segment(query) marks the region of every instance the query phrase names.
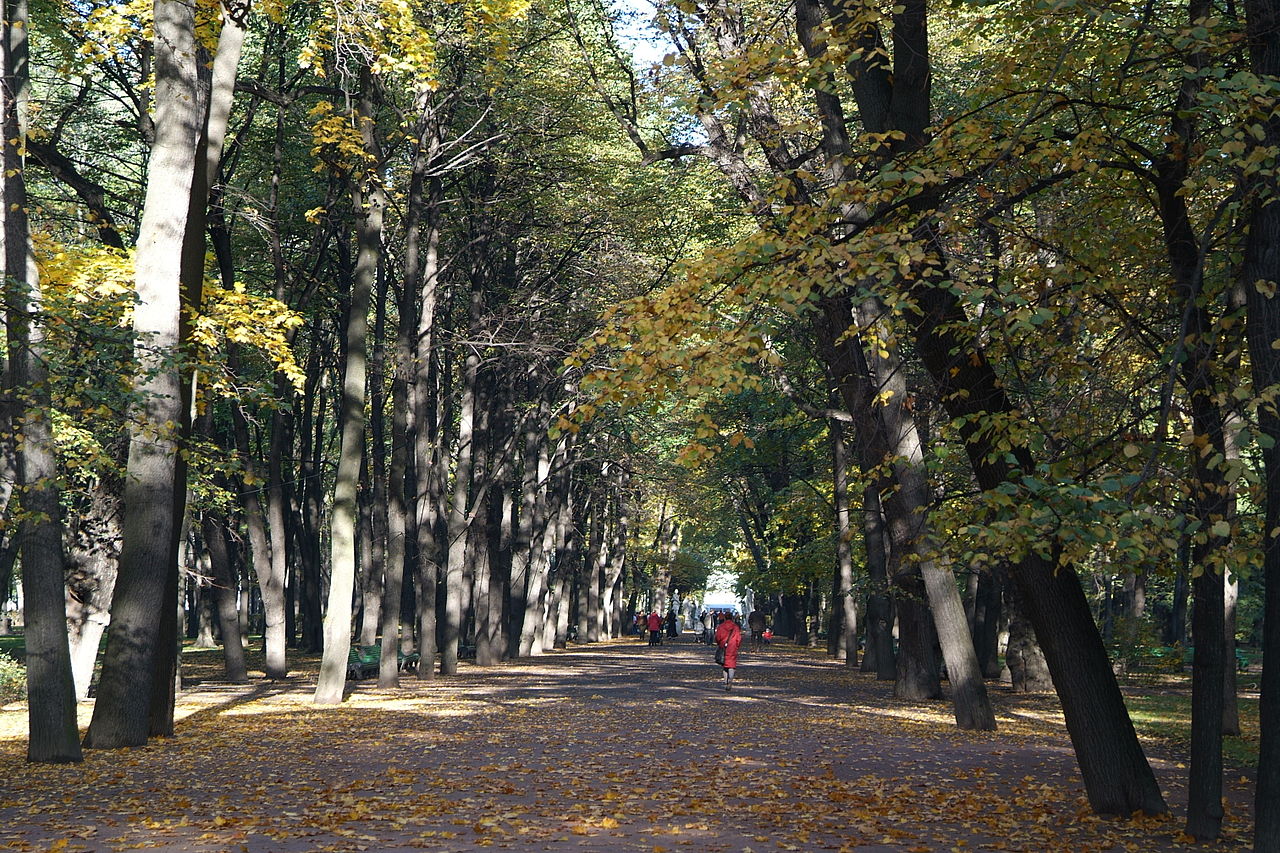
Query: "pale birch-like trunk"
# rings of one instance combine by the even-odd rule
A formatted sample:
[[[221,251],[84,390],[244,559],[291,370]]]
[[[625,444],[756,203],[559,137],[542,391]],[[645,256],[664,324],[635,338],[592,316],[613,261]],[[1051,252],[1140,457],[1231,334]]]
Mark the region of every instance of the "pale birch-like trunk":
[[[206,101],[199,80],[193,7],[177,0],[156,0],[154,7],[155,135],[148,166],[148,182],[135,256],[136,301],[133,322],[138,370],[133,387],[139,398],[131,418],[121,560],[97,701],[84,745],[101,749],[140,745],[147,741],[157,654],[169,654],[168,648],[160,648],[161,620],[170,603],[170,590],[176,595],[175,510],[186,491],[175,481],[178,437],[174,426],[184,421],[178,365],[183,248],[196,172],[199,146],[206,119]]]
[[[837,657],[842,657],[849,668],[858,668],[857,641],[857,603],[853,589],[852,530],[851,526],[848,487],[848,460],[843,426],[840,421],[833,419],[829,425],[833,457],[833,492],[834,496],[836,548],[836,590],[837,600],[834,607],[842,614],[839,621],[840,633],[837,648]]]

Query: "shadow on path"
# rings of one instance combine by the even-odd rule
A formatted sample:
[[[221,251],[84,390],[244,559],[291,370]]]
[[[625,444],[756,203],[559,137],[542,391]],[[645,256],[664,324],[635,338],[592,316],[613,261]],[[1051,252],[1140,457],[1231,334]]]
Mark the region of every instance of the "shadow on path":
[[[1069,744],[1053,701],[997,693],[999,733],[956,731],[948,703],[913,704],[893,699],[890,686],[804,649],[779,644],[741,657],[736,689],[725,693],[710,649],[688,636],[654,649],[634,640],[612,641],[487,668],[468,665],[454,678],[405,679],[401,690],[382,690],[362,681],[341,707],[311,705],[312,682],[260,684],[228,701],[228,689],[207,683],[185,693],[177,737],[129,751],[91,752],[83,766],[27,766],[20,740],[0,741],[0,844],[14,850],[126,850],[276,853],[307,851],[470,851],[485,848],[563,851],[953,850],[1095,851],[1180,849],[1177,818],[1126,824],[1093,818],[1085,806]],[[1229,787],[1228,840],[1207,849],[1243,849],[1251,785],[1236,779]],[[1155,763],[1176,810],[1182,799],[1176,755]]]

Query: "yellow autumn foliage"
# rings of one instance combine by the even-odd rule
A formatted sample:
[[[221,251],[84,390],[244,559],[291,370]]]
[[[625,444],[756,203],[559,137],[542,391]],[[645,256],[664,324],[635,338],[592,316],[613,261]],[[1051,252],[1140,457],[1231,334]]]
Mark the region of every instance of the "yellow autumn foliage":
[[[128,327],[132,320],[134,291],[132,253],[102,246],[65,247],[43,236],[33,239],[45,295],[49,332],[56,336],[63,327]],[[234,343],[260,351],[296,388],[302,388],[303,376],[288,341],[288,331],[302,323],[302,318],[276,299],[246,293],[241,285],[230,291],[206,281],[200,308],[190,314],[190,344],[195,348],[198,368],[210,377],[222,377],[225,371],[216,367],[225,343]],[[233,394],[229,381],[214,379],[212,385],[220,394]]]

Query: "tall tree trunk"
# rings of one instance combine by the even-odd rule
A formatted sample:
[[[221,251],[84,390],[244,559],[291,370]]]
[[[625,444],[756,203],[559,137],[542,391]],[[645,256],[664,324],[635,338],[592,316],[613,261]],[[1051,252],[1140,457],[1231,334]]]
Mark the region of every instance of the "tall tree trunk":
[[[135,257],[137,297],[133,323],[138,371],[133,388],[140,398],[130,428],[123,544],[110,630],[97,699],[85,745],[99,749],[143,745],[148,736],[157,657],[171,652],[162,642],[162,623],[176,611],[176,508],[186,493],[176,482],[178,438],[172,425],[184,422],[183,393],[178,367],[183,250],[197,169],[205,166],[196,159],[206,120],[205,92],[199,81],[193,7],[177,0],[155,0],[155,139],[149,159],[147,192]]]
[[[444,487],[441,474],[445,420],[438,411],[437,375],[435,370],[436,312],[441,290],[439,257],[441,182],[439,176],[427,177],[440,147],[440,133],[430,91],[420,93],[421,126],[412,164],[411,182],[419,182],[423,188],[421,237],[410,244],[416,273],[420,251],[421,274],[416,281],[406,276],[405,288],[416,287],[420,294],[409,400],[414,412],[414,460],[416,505],[415,520],[418,577],[417,582],[419,625],[419,678],[434,678],[437,647],[436,600],[439,569],[442,556],[438,530],[441,503]]]
[[[211,589],[214,596],[222,639],[225,677],[230,683],[244,683],[248,681],[248,677],[238,611],[238,588],[236,571],[227,547],[227,533],[225,520],[211,511],[206,511],[203,518],[202,533],[210,563],[213,583]]]
[[[511,636],[514,654],[523,658],[533,654],[534,641],[540,625],[524,626],[532,610],[529,606],[530,599],[540,602],[546,577],[539,576],[535,562],[535,535],[539,536],[546,519],[547,486],[544,482],[547,438],[544,423],[549,404],[543,398],[539,403],[539,417],[526,419],[524,429],[520,496],[512,546],[511,587],[511,605],[512,615]]]
[[[409,476],[417,412],[411,404],[410,384],[414,367],[414,339],[417,328],[416,304],[421,280],[421,260],[420,249],[423,182],[421,171],[417,169],[411,179],[409,204],[406,213],[405,281],[398,304],[396,341],[393,359],[391,453],[388,481],[387,545],[381,631],[383,639],[379,673],[379,687],[394,687],[399,685],[398,639],[401,627],[401,604],[411,557],[408,539],[414,504],[409,497]],[[419,660],[419,667],[432,668],[433,660]]]
[[[1272,853],[1280,852],[1280,538],[1272,534],[1280,527],[1280,415],[1272,402],[1258,407],[1259,426],[1270,442],[1263,450],[1266,516],[1263,564],[1264,604],[1259,726],[1261,738],[1255,796],[1255,852]],[[1280,204],[1276,204],[1276,180],[1271,174],[1257,173],[1248,180],[1249,198],[1246,215],[1248,227],[1240,280],[1247,292],[1247,330],[1253,385],[1258,393],[1280,385],[1280,356],[1273,343],[1280,339],[1280,300],[1274,298],[1280,282]],[[1247,34],[1252,71],[1262,79],[1280,78],[1280,3],[1275,0],[1246,0]],[[1266,100],[1265,112],[1257,119],[1265,134],[1256,153],[1273,152],[1280,143],[1280,119]]]
[[[14,425],[19,435],[17,465],[24,518],[17,538],[22,555],[28,708],[28,761],[55,763],[82,761],[76,718],[76,694],[66,627],[64,580],[68,568],[63,540],[57,464],[51,426],[52,406],[49,393],[43,330],[38,320],[43,301],[31,247],[21,147],[26,128],[26,109],[29,91],[27,3],[23,0],[9,0],[5,5],[3,57],[3,233],[10,389],[20,398],[21,413]]]
[[[847,667],[858,668],[857,641],[857,605],[853,583],[852,534],[848,488],[848,456],[843,424],[834,418],[829,424],[833,463],[836,551],[835,613],[840,617],[832,622],[839,626],[839,637],[836,647],[836,656],[844,659]]]
[[[314,701],[319,704],[332,704],[342,701],[351,639],[351,611],[356,569],[356,527],[358,478],[364,442],[368,320],[371,295],[378,273],[386,196],[377,179],[369,179],[353,193],[358,226],[358,254],[347,310],[345,340],[346,358],[341,401],[341,439],[331,515],[331,579],[324,625],[324,649]],[[359,104],[360,126],[366,150],[377,158],[377,147],[373,138],[372,75],[366,67],[362,71],[364,97]]]
[[[375,303],[375,322],[371,360],[371,380],[369,384],[369,443],[366,447],[366,463],[369,467],[367,520],[362,522],[362,530],[367,531],[362,549],[367,567],[365,594],[362,603],[362,645],[373,645],[381,625],[380,614],[384,605],[387,546],[388,505],[385,376],[386,369],[387,275],[379,273]],[[399,598],[386,595],[386,600],[398,623]]]
[[[458,667],[458,646],[461,638],[465,608],[464,593],[464,577],[466,570],[467,535],[470,525],[468,514],[469,499],[472,494],[472,476],[476,450],[476,402],[479,380],[480,355],[471,347],[464,358],[461,374],[461,393],[453,487],[448,514],[447,555],[444,574],[445,590],[444,624],[441,636],[441,675],[455,675]],[[472,278],[469,312],[469,330],[477,330],[482,306],[483,292],[480,275]]]
[[[277,680],[287,678],[285,618],[284,574],[276,576],[264,510],[260,498],[261,491],[256,470],[247,420],[238,402],[233,402],[231,409],[236,444],[245,476],[238,481],[237,486],[250,544],[250,564],[258,582],[263,601],[264,621],[263,644],[265,656],[265,674],[268,679]]]

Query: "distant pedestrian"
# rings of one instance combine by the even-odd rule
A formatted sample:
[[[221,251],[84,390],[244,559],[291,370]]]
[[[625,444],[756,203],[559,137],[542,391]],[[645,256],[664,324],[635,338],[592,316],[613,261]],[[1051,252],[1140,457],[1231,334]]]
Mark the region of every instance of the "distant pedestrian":
[[[763,637],[766,626],[766,618],[763,612],[758,607],[753,609],[747,618],[747,624],[751,634],[752,646],[753,650],[759,650],[763,645]]]
[[[667,636],[674,638],[678,637],[678,631],[677,616],[674,609],[668,612],[666,620],[666,626]]]
[[[731,617],[726,617],[715,631],[715,642],[718,650],[717,657],[721,664],[724,674],[724,690],[729,691],[732,685],[736,668],[738,651],[742,640],[742,632],[735,620]],[[722,649],[724,658],[719,655]]]
[[[710,645],[713,641],[713,613],[709,610],[703,610],[700,620],[702,628],[701,642]]]
[[[662,619],[655,609],[649,615],[647,621],[647,627],[649,631],[649,646],[655,646],[660,645],[662,641],[662,630],[663,628]]]

